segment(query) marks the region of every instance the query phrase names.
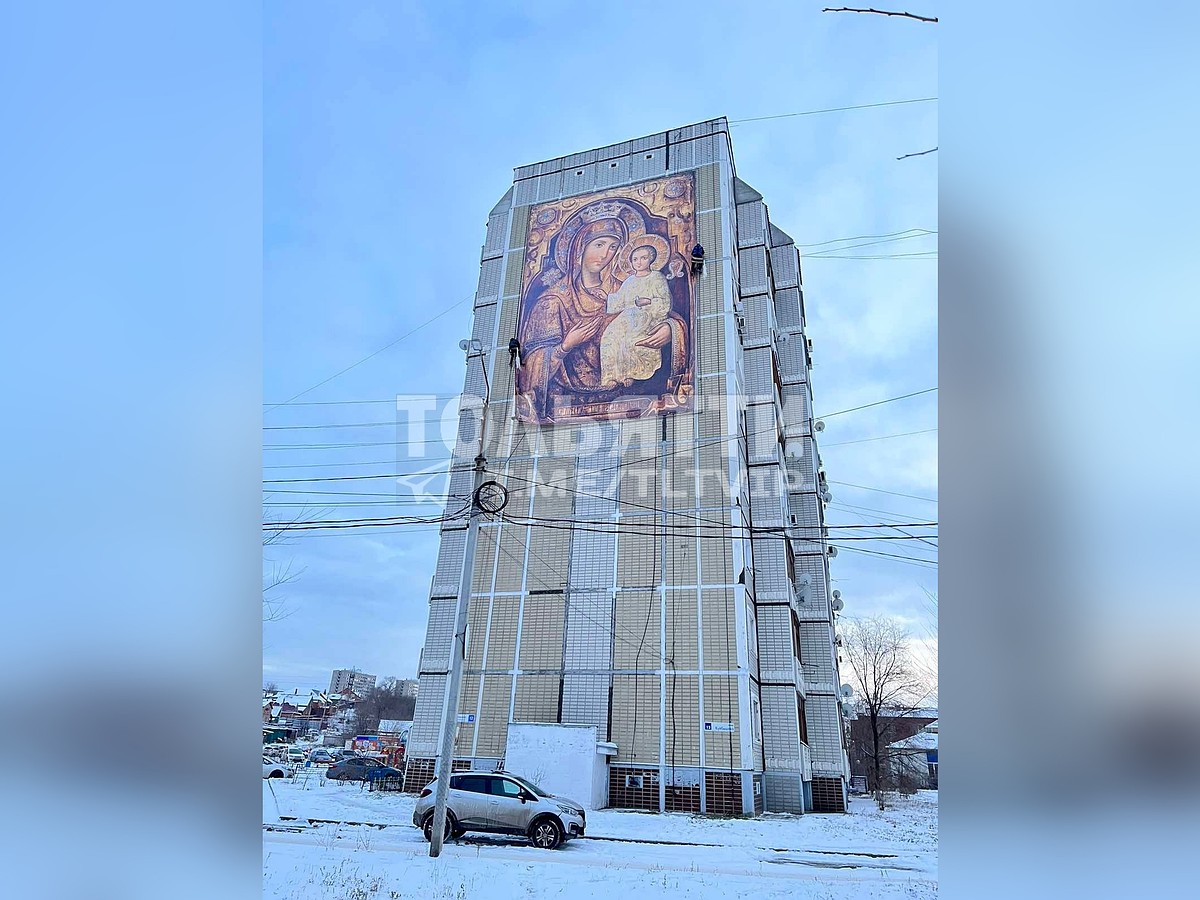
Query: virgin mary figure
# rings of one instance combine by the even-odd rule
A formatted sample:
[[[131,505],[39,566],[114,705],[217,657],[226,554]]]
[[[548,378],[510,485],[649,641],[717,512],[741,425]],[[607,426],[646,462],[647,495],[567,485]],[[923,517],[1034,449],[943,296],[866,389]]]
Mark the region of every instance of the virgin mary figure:
[[[550,271],[550,281],[535,298],[537,282],[529,294],[519,337],[522,351],[522,364],[518,374],[519,402],[528,407],[521,411],[534,420],[544,421],[552,416],[548,397],[554,393],[588,394],[601,391],[599,337],[611,318],[606,311],[608,295],[620,287],[612,268],[619,251],[628,239],[627,227],[618,217],[596,219],[580,228],[572,238],[566,258],[566,271]]]

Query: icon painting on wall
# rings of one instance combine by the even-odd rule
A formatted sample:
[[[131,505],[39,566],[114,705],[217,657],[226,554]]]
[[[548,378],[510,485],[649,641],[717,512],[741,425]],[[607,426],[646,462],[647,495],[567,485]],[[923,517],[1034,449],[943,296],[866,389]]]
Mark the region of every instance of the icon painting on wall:
[[[566,198],[531,208],[518,325],[522,362],[517,374],[517,414],[520,421],[544,424],[649,416],[692,409],[694,390],[694,291],[688,262],[694,242],[694,174],[684,173],[589,195]]]

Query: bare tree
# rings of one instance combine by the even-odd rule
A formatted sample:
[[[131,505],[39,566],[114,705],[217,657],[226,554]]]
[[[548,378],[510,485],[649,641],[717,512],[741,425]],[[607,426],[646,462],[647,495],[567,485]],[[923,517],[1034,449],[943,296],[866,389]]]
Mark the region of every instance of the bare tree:
[[[355,704],[355,726],[359,733],[368,734],[376,732],[381,719],[412,720],[415,706],[415,699],[404,694],[399,679],[393,677],[385,679],[370,690]]]
[[[290,520],[280,521],[270,506],[264,506],[262,540],[264,550],[263,559],[264,570],[262,596],[264,622],[277,621],[291,614],[285,605],[285,598],[279,589],[293,582],[302,574],[303,570],[294,570],[291,559],[282,561],[271,557],[272,549],[287,542],[289,527],[320,515],[317,511],[303,510]]]
[[[846,620],[843,629],[843,655],[855,687],[859,693],[859,708],[868,720],[870,728],[870,746],[867,751],[872,785],[877,801],[882,802],[884,788],[892,782],[889,764],[890,720],[910,714],[928,698],[931,686],[915,666],[910,649],[910,638],[906,629],[896,620],[882,616]]]
[[[938,23],[939,19],[936,17],[928,17],[906,12],[897,11],[879,10],[872,8],[852,8],[845,7],[841,8],[824,8],[821,12],[841,12],[871,14],[892,17],[902,17],[917,21],[928,23]]]

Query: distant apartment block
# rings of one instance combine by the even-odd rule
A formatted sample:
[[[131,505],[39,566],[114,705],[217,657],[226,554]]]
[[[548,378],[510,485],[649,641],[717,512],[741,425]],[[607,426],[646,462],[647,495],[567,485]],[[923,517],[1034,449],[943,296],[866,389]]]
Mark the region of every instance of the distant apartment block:
[[[332,674],[329,690],[330,694],[340,694],[351,692],[358,694],[364,694],[375,686],[377,676],[373,674],[367,674],[351,669],[335,669]]]

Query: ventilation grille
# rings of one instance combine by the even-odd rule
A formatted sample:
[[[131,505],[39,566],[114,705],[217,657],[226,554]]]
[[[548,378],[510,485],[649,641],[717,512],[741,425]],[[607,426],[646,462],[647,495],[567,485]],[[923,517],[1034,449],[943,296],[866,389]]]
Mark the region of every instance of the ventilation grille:
[[[659,810],[659,785],[657,769],[628,768],[610,768],[609,805],[614,808]]]
[[[846,811],[841,779],[825,777],[813,777],[812,782],[812,803],[814,812],[842,812]]]
[[[713,815],[736,816],[742,815],[742,797],[741,776],[735,773],[713,772],[705,772],[705,781],[707,806],[706,813]]]
[[[418,793],[434,778],[435,770],[435,759],[416,759],[407,760],[403,789],[405,793]]]

